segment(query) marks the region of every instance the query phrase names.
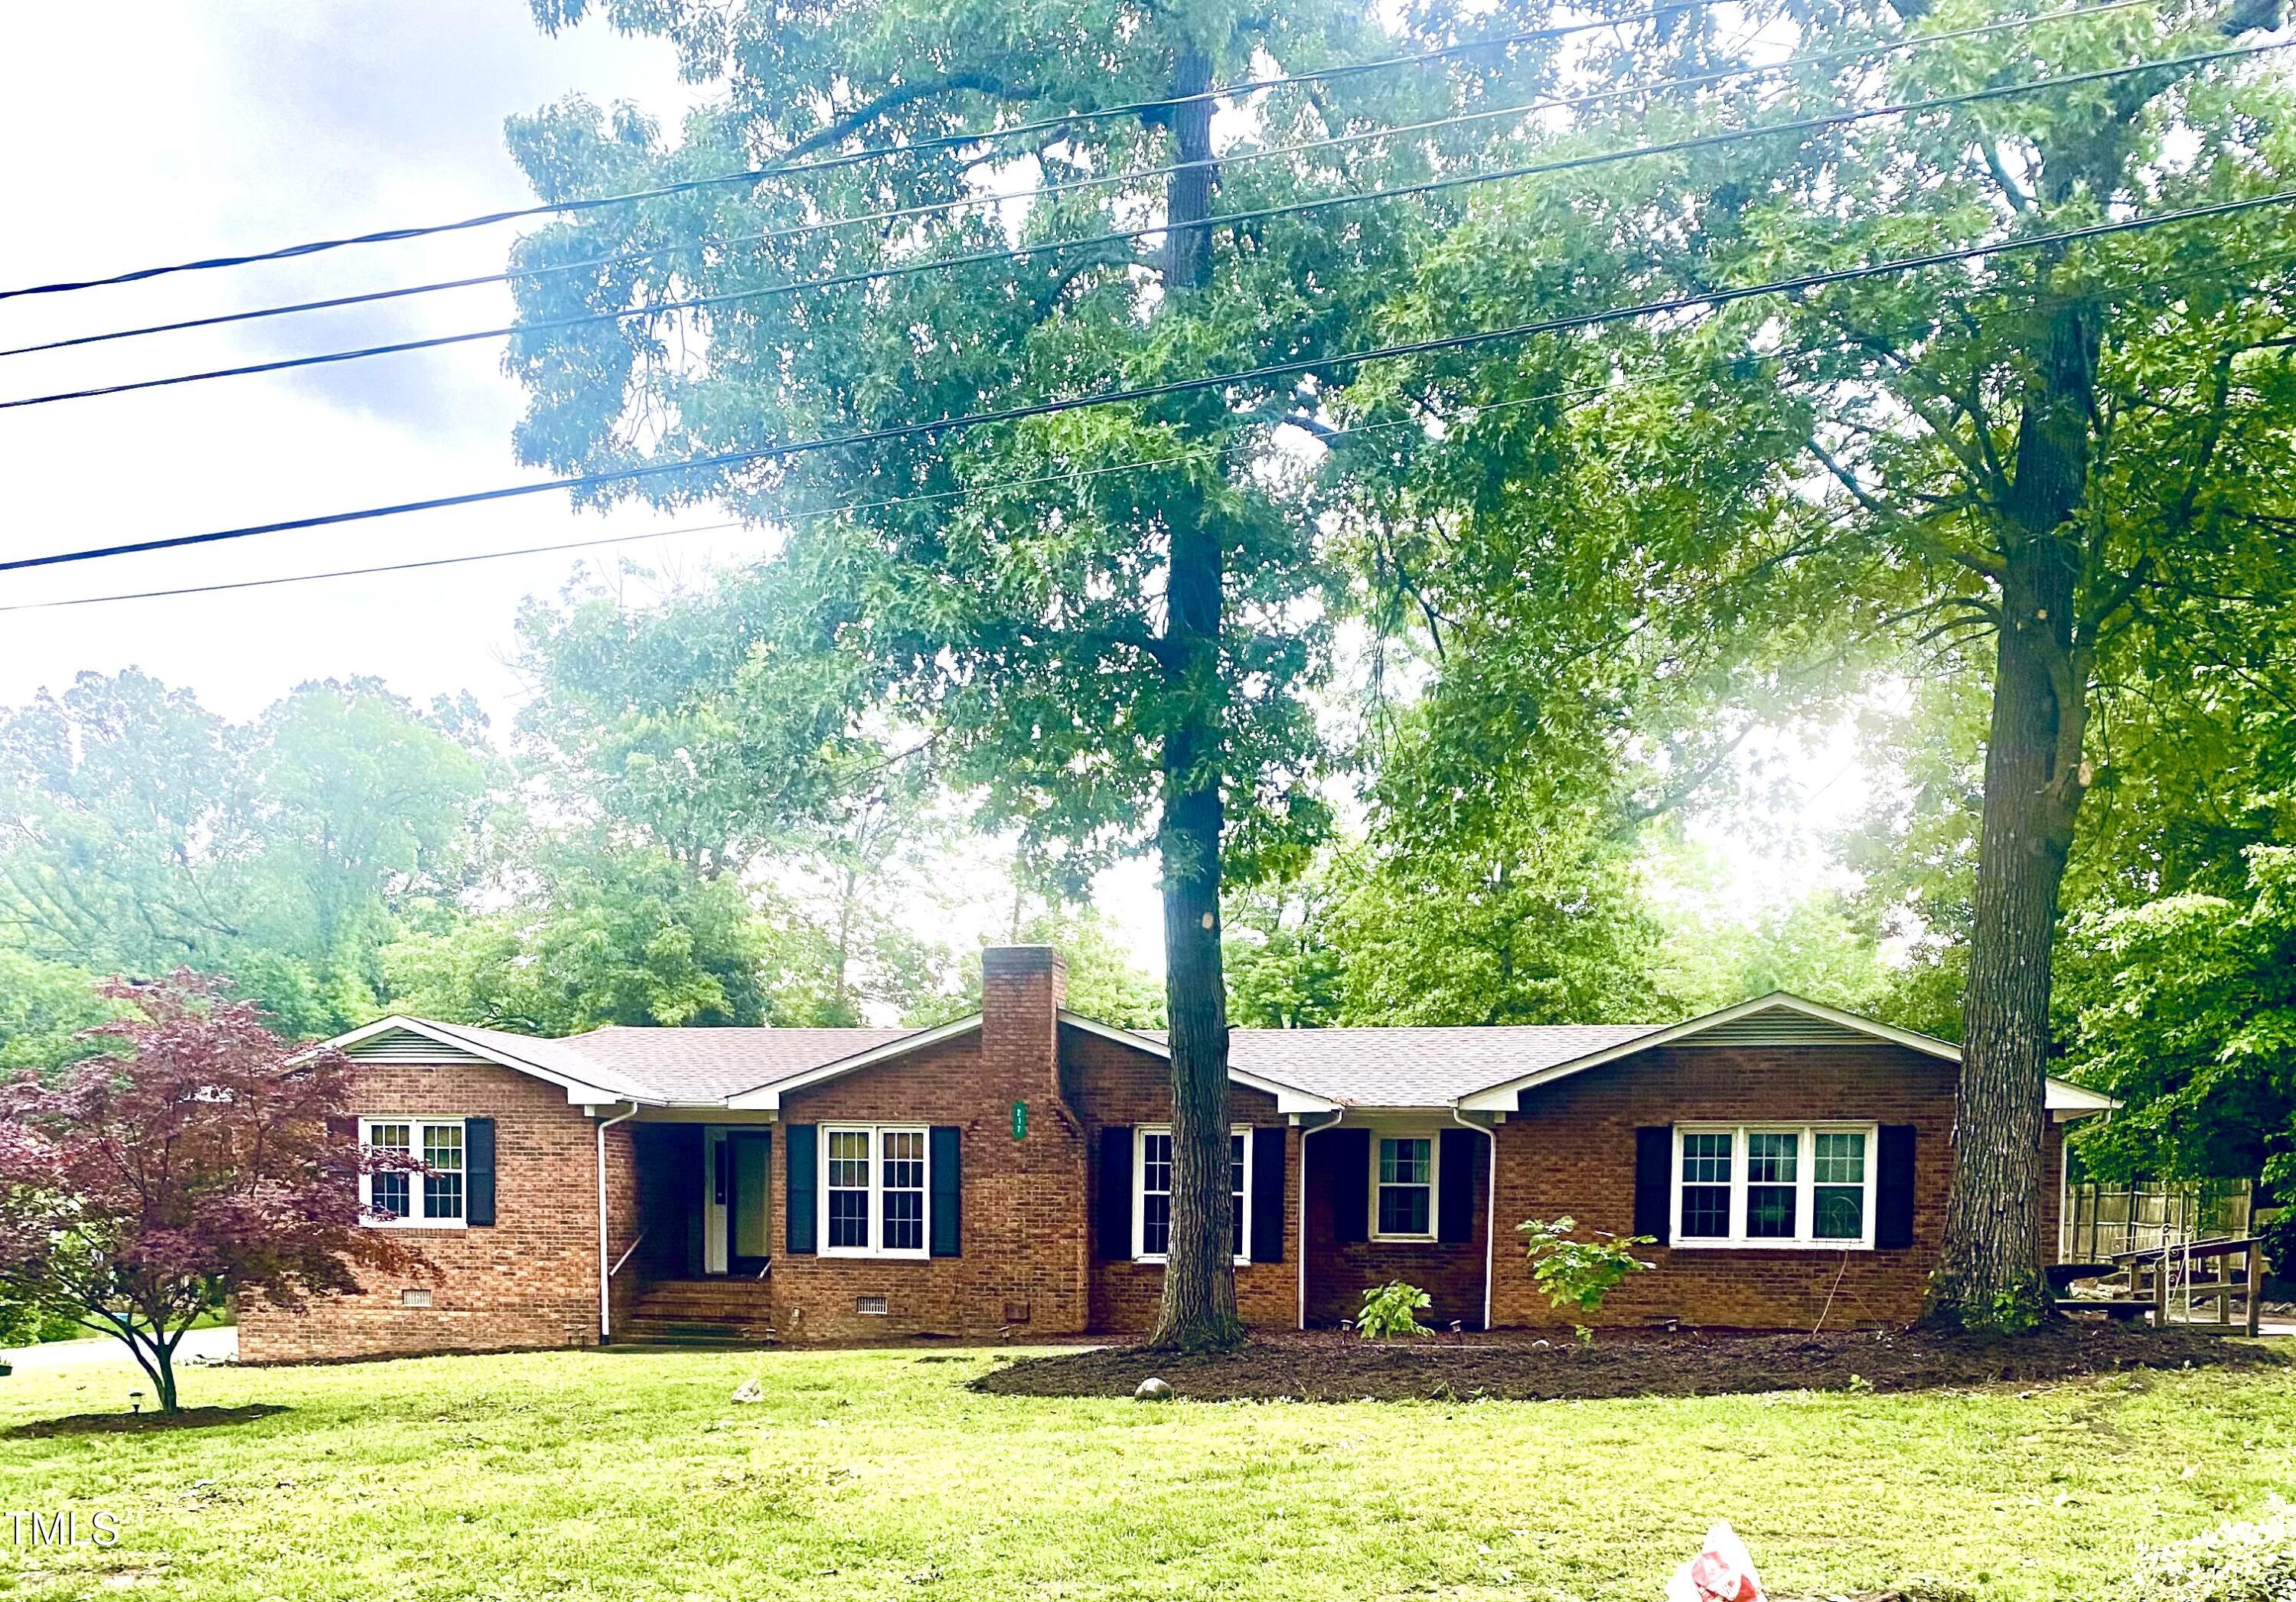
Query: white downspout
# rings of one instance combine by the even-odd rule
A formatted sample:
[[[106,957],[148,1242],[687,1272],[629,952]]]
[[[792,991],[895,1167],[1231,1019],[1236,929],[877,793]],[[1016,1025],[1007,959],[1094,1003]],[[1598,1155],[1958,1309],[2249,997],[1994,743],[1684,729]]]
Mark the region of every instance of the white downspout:
[[[610,1282],[613,1270],[610,1250],[606,1159],[606,1131],[612,1126],[636,1116],[639,1107],[633,1102],[630,1112],[601,1121],[596,1127],[596,1179],[600,1279],[599,1298],[599,1327],[602,1343],[611,1339]]]
[[[1496,1147],[1495,1130],[1464,1119],[1456,1102],[1449,1109],[1453,1121],[1462,1127],[1475,1130],[1486,1136],[1488,1148],[1485,1282],[1483,1302],[1482,1329],[1488,1333],[1492,1325],[1496,1205]]]
[[[1298,1247],[1297,1327],[1304,1332],[1308,1275],[1307,1199],[1306,1176],[1308,1156],[1307,1144],[1308,1137],[1337,1127],[1344,1119],[1345,1108],[1337,1108],[1331,1122],[1310,1129],[1303,1127],[1300,1146]]]

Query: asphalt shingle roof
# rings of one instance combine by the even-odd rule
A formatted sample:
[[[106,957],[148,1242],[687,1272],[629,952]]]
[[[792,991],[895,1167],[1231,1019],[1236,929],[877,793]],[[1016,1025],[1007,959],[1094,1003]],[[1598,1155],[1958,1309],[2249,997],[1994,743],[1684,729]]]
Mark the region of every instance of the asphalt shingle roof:
[[[1343,1104],[1367,1106],[1441,1107],[1469,1093],[1659,1031],[1660,1024],[1457,1027],[1383,1027],[1292,1030],[1235,1030],[1231,1035],[1230,1066]]]
[[[653,1097],[675,1103],[713,1103],[925,1031],[899,1028],[667,1028],[611,1026],[556,1042],[587,1061],[651,1087]]]
[[[1336,1103],[1369,1107],[1440,1107],[1474,1091],[1652,1033],[1663,1025],[1461,1026],[1234,1031],[1231,1041],[1231,1067]],[[929,1031],[898,1028],[650,1028],[613,1026],[556,1040],[426,1021],[427,1026],[485,1053],[523,1061],[561,1076],[645,1101],[705,1105]],[[1134,1031],[1161,1045],[1164,1031]]]

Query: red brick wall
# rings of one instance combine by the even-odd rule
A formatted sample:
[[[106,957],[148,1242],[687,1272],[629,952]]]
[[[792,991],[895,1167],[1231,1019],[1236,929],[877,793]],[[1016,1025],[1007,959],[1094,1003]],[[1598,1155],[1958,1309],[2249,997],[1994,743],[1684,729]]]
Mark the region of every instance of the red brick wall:
[[[992,1334],[1025,1303],[1029,1333],[1078,1334],[1087,1326],[1082,1270],[1085,1225],[1082,1143],[1051,1087],[1050,1064],[1029,1064],[987,1049],[981,1036],[971,1035],[786,1097],[773,1153],[776,1253],[769,1279],[777,1330],[783,1340],[861,1340],[898,1335]],[[844,1121],[958,1126],[961,1133],[961,1255],[954,1258],[879,1259],[792,1254],[786,1251],[785,1217],[788,1128]],[[1026,1138],[1013,1138],[1010,1109],[1016,1099],[1029,1104]],[[856,1301],[865,1294],[886,1297],[887,1315],[859,1314]]]
[[[857,1340],[925,1334],[990,1335],[1024,1309],[1030,1335],[1071,1335],[1086,1329],[1085,1163],[1081,1128],[1062,1098],[1055,1052],[1065,972],[1049,952],[1027,948],[988,953],[981,1031],[784,1097],[773,1157],[776,1253],[770,1278],[776,1329],[783,1340]],[[785,1252],[786,1128],[841,1121],[953,1125],[962,1128],[962,1255],[955,1258],[878,1259],[791,1254]],[[1028,1105],[1027,1136],[1013,1139],[1011,1110],[1016,1100]],[[857,1313],[861,1296],[884,1296],[886,1315]]]
[[[252,1299],[240,1310],[239,1337],[242,1360],[255,1362],[587,1344],[598,1340],[595,1132],[594,1122],[556,1087],[491,1065],[425,1067],[368,1063],[355,1065],[355,1109],[360,1115],[490,1116],[496,1121],[498,1221],[494,1227],[402,1230],[435,1272],[366,1277],[362,1294],[314,1298],[298,1313]],[[430,1290],[431,1307],[402,1306],[400,1292],[412,1286]],[[631,1179],[626,1160],[611,1164],[610,1181],[627,1187]]]
[[[1100,1130],[1109,1126],[1169,1125],[1173,1111],[1168,1060],[1077,1029],[1062,1031],[1062,1075],[1070,1100],[1085,1125],[1087,1174],[1083,1192],[1088,1210],[1099,1195]],[[1296,1321],[1299,1263],[1298,1187],[1300,1132],[1287,1129],[1284,1185],[1283,1258],[1280,1262],[1248,1264],[1236,1269],[1238,1310],[1247,1324],[1265,1327],[1292,1327]],[[1090,1264],[1090,1329],[1099,1333],[1144,1335],[1152,1327],[1161,1293],[1163,1271],[1160,1264],[1095,1258]],[[1267,1093],[1231,1085],[1230,1123],[1259,1127],[1283,1126],[1287,1121]]]
[[[1521,1110],[1499,1128],[1499,1250],[1494,1268],[1494,1321],[1499,1325],[1643,1324],[1665,1317],[1713,1327],[1800,1327],[1901,1324],[1915,1318],[1938,1247],[1949,1174],[1956,1067],[1904,1047],[1877,1045],[1843,1047],[1677,1047],[1644,1053],[1528,1091]],[[1524,1220],[1570,1214],[1581,1227],[1631,1232],[1637,1127],[1708,1120],[1789,1122],[1840,1120],[1917,1126],[1915,1246],[1898,1251],[1654,1248],[1644,1253],[1658,1267],[1628,1278],[1595,1315],[1555,1310],[1536,1287],[1512,1232]]]
[[[1399,1279],[1429,1293],[1431,1303],[1420,1319],[1441,1329],[1456,1320],[1474,1330],[1482,1327],[1490,1151],[1483,1136],[1473,1135],[1472,1236],[1464,1242],[1337,1241],[1332,1195],[1342,1187],[1366,1192],[1371,1183],[1370,1155],[1360,1163],[1340,1156],[1346,1145],[1332,1134],[1308,1138],[1308,1247],[1307,1319],[1310,1327],[1332,1327],[1360,1311],[1365,1291]],[[1430,1113],[1423,1121],[1381,1123],[1372,1134],[1424,1135],[1439,1144],[1444,1128],[1457,1129],[1444,1113]]]

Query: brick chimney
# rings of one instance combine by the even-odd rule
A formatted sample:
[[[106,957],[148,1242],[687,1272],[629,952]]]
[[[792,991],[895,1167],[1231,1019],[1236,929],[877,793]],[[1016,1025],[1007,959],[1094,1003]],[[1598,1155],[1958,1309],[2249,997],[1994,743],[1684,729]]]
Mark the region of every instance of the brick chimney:
[[[1059,1094],[1057,1042],[1058,1015],[1065,1004],[1066,964],[1052,946],[996,946],[983,950],[981,1047],[984,1065],[992,1076],[1027,1088],[1027,1094]]]

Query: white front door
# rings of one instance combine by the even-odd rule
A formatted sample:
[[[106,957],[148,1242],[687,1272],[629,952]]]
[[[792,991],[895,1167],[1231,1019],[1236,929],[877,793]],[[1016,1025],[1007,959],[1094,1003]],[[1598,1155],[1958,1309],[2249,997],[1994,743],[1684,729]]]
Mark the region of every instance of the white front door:
[[[711,1126],[704,1131],[704,1159],[700,1178],[703,1189],[703,1269],[709,1274],[725,1274],[729,1268],[727,1218],[732,1180],[730,1158],[725,1129]]]

